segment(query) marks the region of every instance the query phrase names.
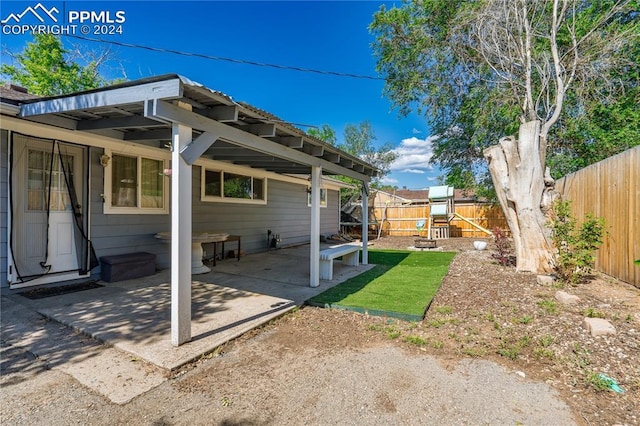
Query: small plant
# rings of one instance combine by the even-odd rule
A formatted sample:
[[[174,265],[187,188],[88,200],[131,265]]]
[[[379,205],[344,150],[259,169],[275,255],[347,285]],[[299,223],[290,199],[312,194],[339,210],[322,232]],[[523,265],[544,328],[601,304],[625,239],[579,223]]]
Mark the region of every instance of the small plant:
[[[605,314],[594,309],[595,308],[589,307],[581,312],[585,317],[592,318],[605,318]]]
[[[522,324],[526,324],[530,323],[533,319],[533,317],[528,315],[525,315],[517,319],[517,322]]]
[[[429,321],[427,324],[429,327],[438,328],[448,323],[449,321],[445,319],[436,319]]]
[[[418,336],[413,335],[409,335],[404,337],[403,340],[408,343],[418,346],[423,346],[427,343],[426,342],[425,340]]]
[[[504,346],[496,352],[500,355],[508,358],[514,360],[519,356],[519,348],[515,346]]]
[[[605,232],[604,219],[596,217],[590,214],[586,215],[583,223],[578,226],[576,218],[571,214],[570,202],[559,200],[553,204],[553,217],[550,223],[552,234],[552,240],[557,250],[555,264],[556,273],[560,279],[574,285],[583,281],[589,276],[595,263],[596,250],[602,245]]]
[[[609,389],[609,382],[601,375],[593,372],[589,374],[587,379],[587,383],[591,385],[597,392],[605,391]]]
[[[518,347],[523,348],[529,346],[531,343],[531,337],[527,335],[525,335],[518,339],[517,343],[516,343]]]
[[[535,348],[533,352],[534,357],[537,359],[545,358],[552,359],[555,357],[555,353],[553,350],[546,348]]]
[[[469,356],[473,357],[475,358],[480,357],[485,353],[481,350],[472,348],[465,348],[461,350],[463,354]]]
[[[556,302],[552,300],[547,299],[540,301],[536,304],[544,310],[549,314],[553,314],[557,313],[558,308]]]
[[[441,314],[450,314],[452,311],[452,307],[450,306],[439,306],[435,308],[436,312],[440,313]]]
[[[586,349],[582,347],[579,343],[575,342],[573,346],[573,351],[576,356],[576,360],[577,364],[580,368],[584,368],[591,364],[590,356],[590,352]]]
[[[384,328],[384,331],[390,339],[394,339],[398,338],[401,334],[399,330],[397,328],[390,326],[388,326]]]
[[[498,227],[494,227],[492,231],[494,238],[494,243],[496,248],[496,252],[492,253],[492,257],[497,260],[500,265],[505,266],[511,266],[515,265],[515,256],[513,256],[512,251],[511,243],[504,229]]]
[[[552,344],[554,343],[554,337],[548,334],[538,339],[538,344],[543,347],[548,347]]]
[[[439,349],[443,348],[444,344],[441,340],[430,341],[430,345],[432,348]]]

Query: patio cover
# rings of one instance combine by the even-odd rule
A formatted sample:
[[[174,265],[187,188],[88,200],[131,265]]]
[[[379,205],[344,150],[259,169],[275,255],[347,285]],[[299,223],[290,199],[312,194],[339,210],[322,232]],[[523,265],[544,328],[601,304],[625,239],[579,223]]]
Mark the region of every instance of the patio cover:
[[[319,253],[320,181],[322,175],[344,175],[361,181],[363,193],[368,193],[368,183],[378,172],[373,166],[310,135],[271,114],[242,102],[237,102],[223,93],[209,89],[182,76],[171,74],[124,83],[94,90],[62,96],[22,101],[19,116],[25,119],[77,131],[92,133],[124,141],[164,149],[169,145],[172,153],[171,196],[171,247],[172,341],[175,346],[191,340],[191,228],[192,164],[200,157],[218,160],[284,174],[310,174],[312,191],[311,222],[310,286],[319,286]],[[367,264],[367,218],[363,217],[363,263]]]

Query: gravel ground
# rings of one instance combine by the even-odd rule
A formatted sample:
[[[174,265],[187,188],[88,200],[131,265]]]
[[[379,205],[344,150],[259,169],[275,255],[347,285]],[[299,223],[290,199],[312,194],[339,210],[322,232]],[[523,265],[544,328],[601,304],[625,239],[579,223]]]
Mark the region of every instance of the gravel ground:
[[[20,357],[22,367],[0,377],[0,424],[148,424],[218,424],[222,425],[259,424],[563,424],[637,424],[639,393],[639,343],[638,289],[615,282],[569,289],[582,298],[581,304],[571,307],[556,306],[555,314],[547,312],[538,302],[552,300],[555,289],[537,285],[534,277],[493,264],[489,251],[473,252],[470,241],[451,239],[438,244],[459,252],[423,323],[412,323],[346,312],[304,307],[242,337],[176,373],[159,386],[123,405],[113,404],[82,385],[58,368],[3,347],[2,358]],[[618,335],[608,338],[590,338],[580,326],[584,307],[593,307],[615,323]],[[626,392],[622,395],[596,390],[588,383],[589,372],[602,371],[618,379]],[[406,248],[410,239],[383,239],[374,242],[374,247]]]

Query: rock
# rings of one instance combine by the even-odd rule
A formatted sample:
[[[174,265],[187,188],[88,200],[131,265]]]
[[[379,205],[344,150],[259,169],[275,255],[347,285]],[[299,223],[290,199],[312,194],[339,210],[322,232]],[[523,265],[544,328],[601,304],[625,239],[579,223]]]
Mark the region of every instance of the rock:
[[[527,377],[526,376],[526,374],[524,372],[520,371],[516,371],[515,374],[523,378]]]
[[[604,335],[616,334],[616,330],[614,326],[608,321],[604,319],[598,318],[593,318],[585,317],[583,324],[586,329],[590,332],[593,337]]]
[[[559,302],[563,304],[574,304],[580,301],[580,299],[578,296],[570,294],[566,292],[562,291],[557,291],[555,294],[555,299]]]
[[[537,282],[539,285],[548,286],[552,286],[555,281],[554,277],[547,275],[537,275],[536,280],[537,278]]]

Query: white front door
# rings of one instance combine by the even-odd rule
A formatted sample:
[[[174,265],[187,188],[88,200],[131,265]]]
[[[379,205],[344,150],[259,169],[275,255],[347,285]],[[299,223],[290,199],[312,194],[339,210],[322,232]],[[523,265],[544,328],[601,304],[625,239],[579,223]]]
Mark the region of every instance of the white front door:
[[[77,211],[82,209],[86,182],[84,182],[84,152],[86,148],[19,135],[14,135],[13,141],[12,182],[12,236],[13,264],[11,270],[11,279],[12,287],[21,287],[78,278],[79,262],[76,240],[79,231],[75,223]],[[73,183],[77,196],[75,212],[69,194],[68,181]]]

